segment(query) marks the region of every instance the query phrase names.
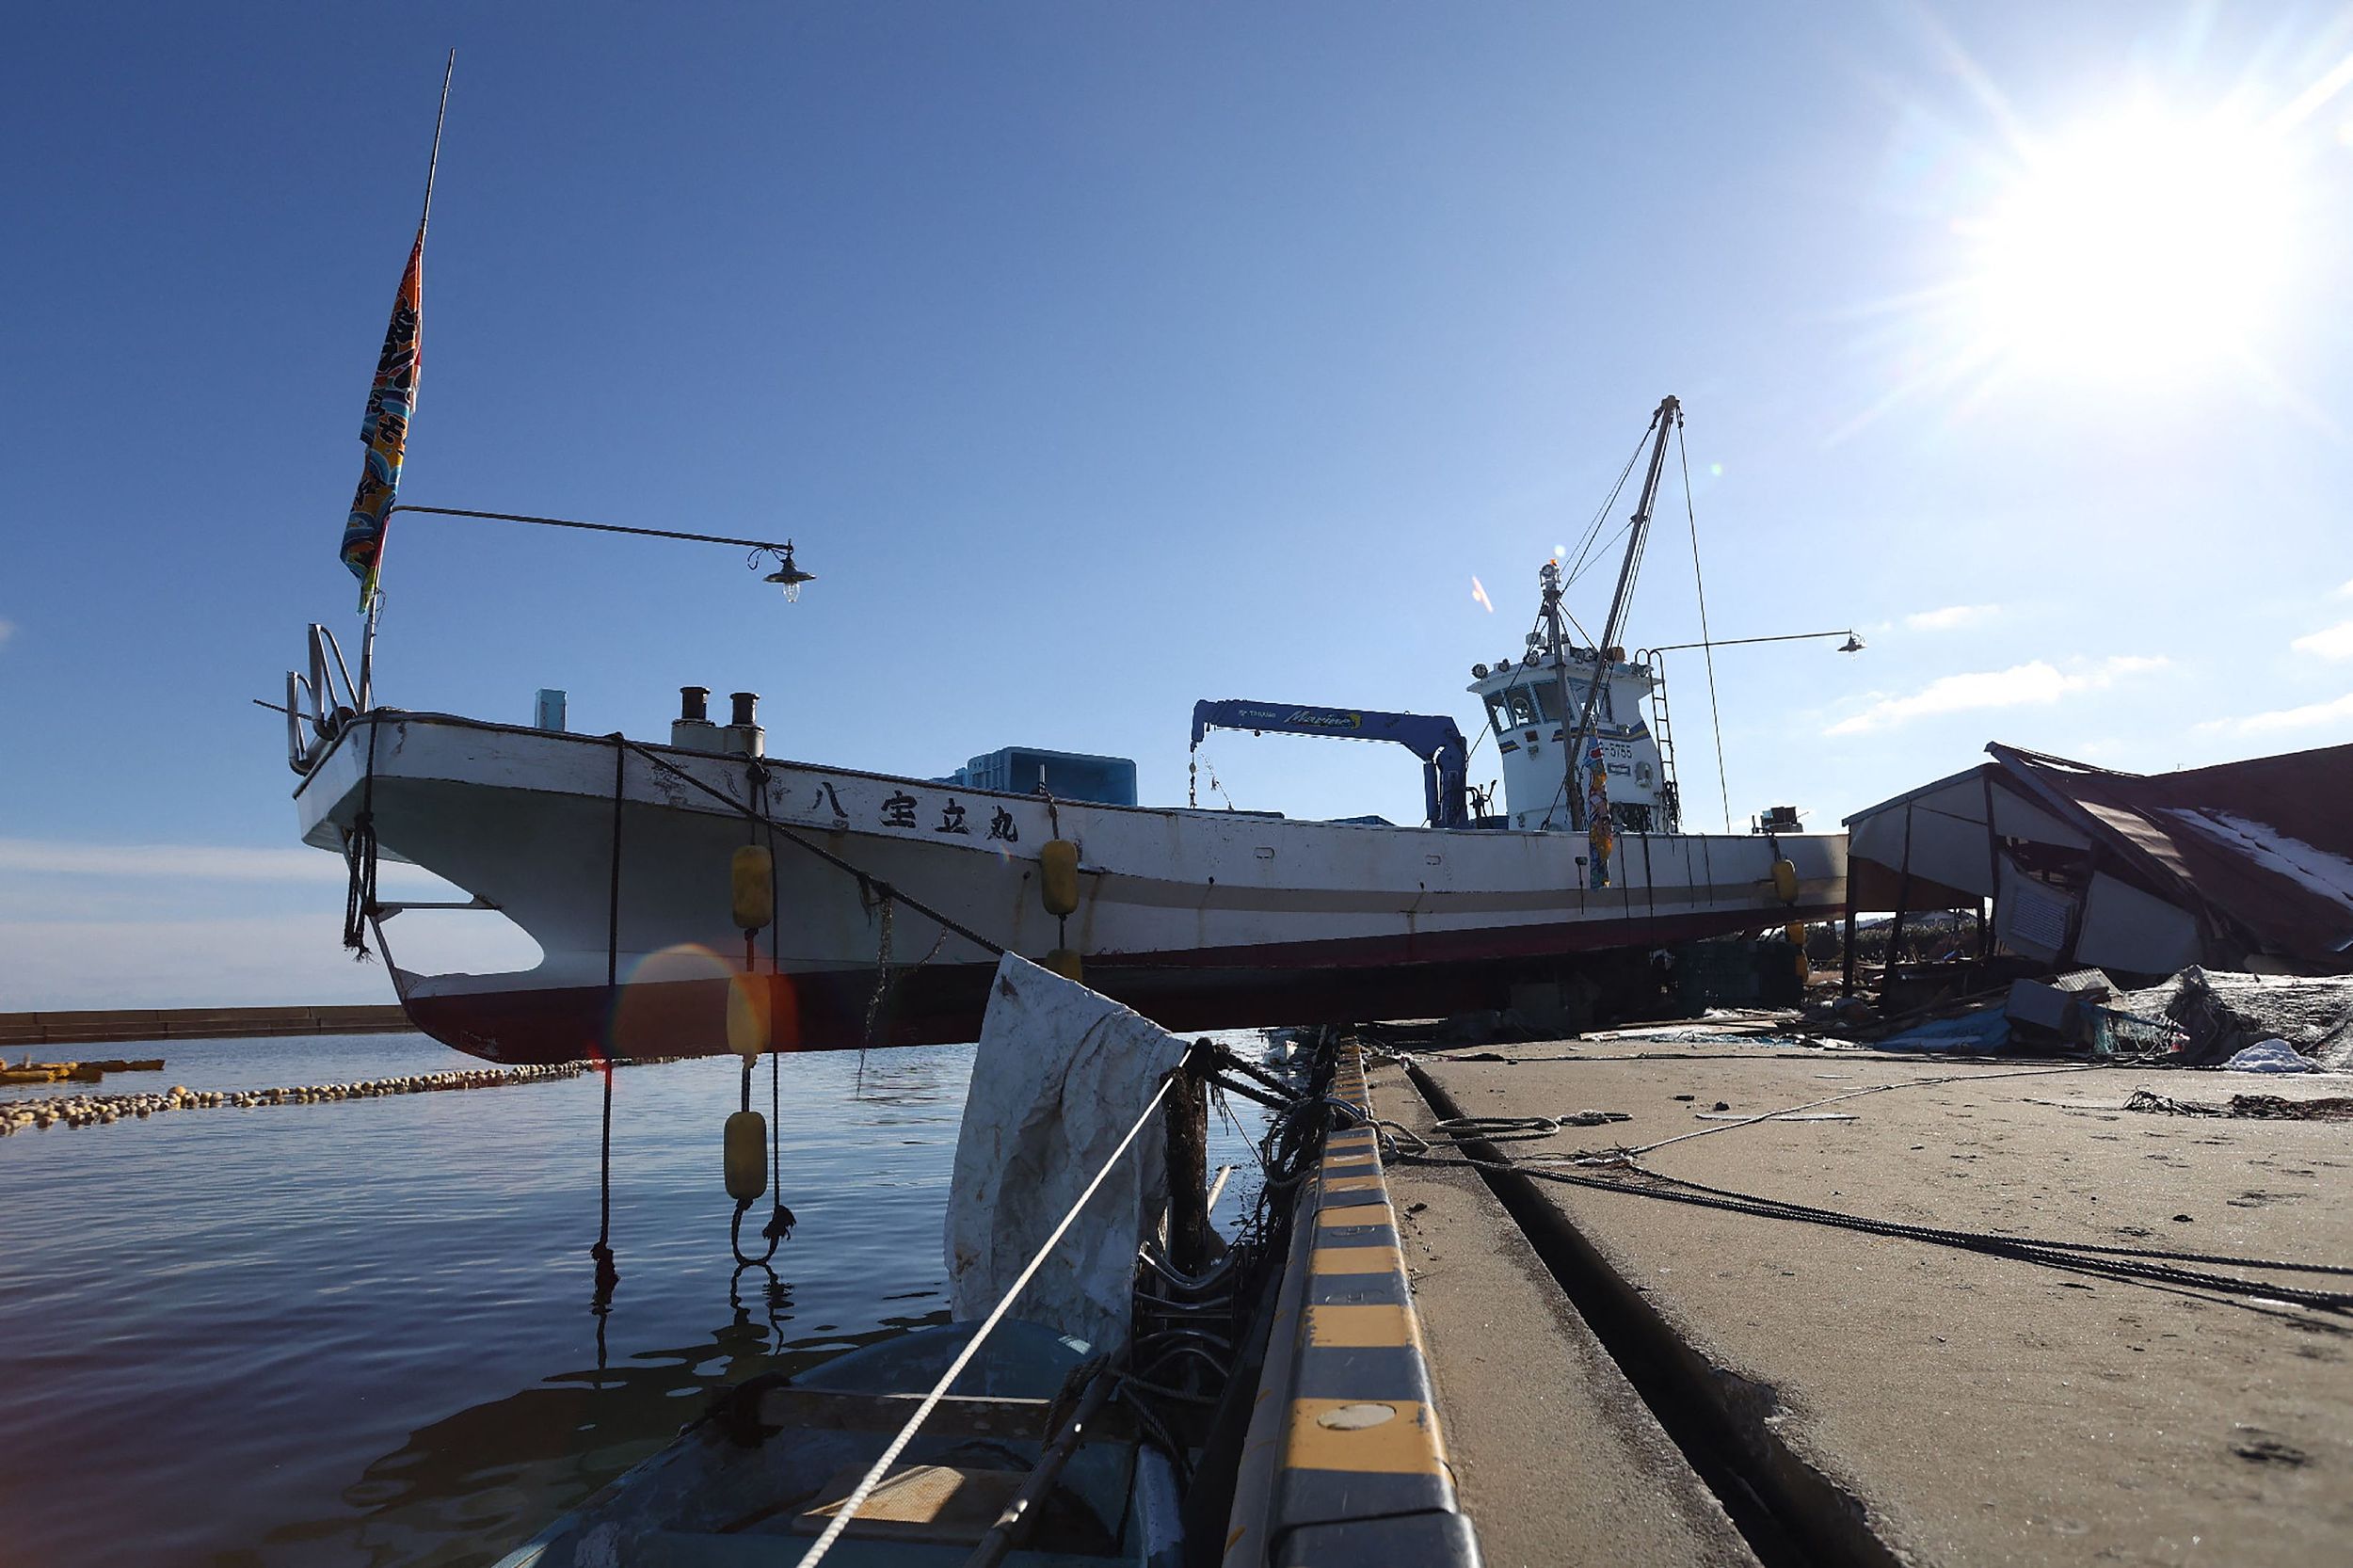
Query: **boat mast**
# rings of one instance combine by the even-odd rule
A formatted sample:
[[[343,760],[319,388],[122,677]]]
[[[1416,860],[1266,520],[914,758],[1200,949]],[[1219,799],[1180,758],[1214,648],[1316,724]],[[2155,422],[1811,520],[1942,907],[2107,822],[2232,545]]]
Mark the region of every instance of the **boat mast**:
[[[1567,641],[1563,630],[1562,590],[1559,562],[1548,558],[1540,569],[1541,596],[1541,616],[1545,627],[1546,648],[1554,662],[1556,691],[1556,710],[1565,721],[1571,703]],[[1564,767],[1564,776],[1569,782],[1569,794],[1574,801],[1574,753]],[[1548,810],[1543,826],[1551,826],[1551,814]]]
[[[424,245],[451,84],[454,74],[455,48],[448,53],[430,152],[416,245],[420,255]],[[360,658],[360,677],[354,695],[360,712],[373,710],[373,656],[380,617],[381,591],[372,591],[367,596]],[[384,542],[379,534],[377,546],[379,560]],[[421,354],[421,318],[418,345]],[[416,380],[421,384],[421,365]],[[390,508],[384,518],[389,523]]]
[[[1564,756],[1564,788],[1573,829],[1586,828],[1582,793],[1577,786],[1577,773],[1584,749],[1591,738],[1610,649],[1619,647],[1633,585],[1646,541],[1663,470],[1664,452],[1669,434],[1681,421],[1679,399],[1670,394],[1658,406],[1652,417],[1653,446],[1644,482],[1631,522],[1624,559],[1579,717]],[[1558,587],[1547,584],[1546,613],[1552,623],[1565,712],[1566,675],[1564,650],[1559,648]]]

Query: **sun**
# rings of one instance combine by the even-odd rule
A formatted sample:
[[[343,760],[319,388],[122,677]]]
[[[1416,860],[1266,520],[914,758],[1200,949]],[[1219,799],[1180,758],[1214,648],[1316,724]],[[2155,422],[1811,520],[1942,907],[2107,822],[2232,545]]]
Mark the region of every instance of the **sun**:
[[[2031,150],[2014,180],[1980,220],[1964,227],[1977,244],[1975,293],[1989,358],[2049,372],[2139,375],[2245,353],[2276,315],[2294,246],[2291,171],[2284,148],[2259,128],[2214,118],[2176,119],[2141,107]]]

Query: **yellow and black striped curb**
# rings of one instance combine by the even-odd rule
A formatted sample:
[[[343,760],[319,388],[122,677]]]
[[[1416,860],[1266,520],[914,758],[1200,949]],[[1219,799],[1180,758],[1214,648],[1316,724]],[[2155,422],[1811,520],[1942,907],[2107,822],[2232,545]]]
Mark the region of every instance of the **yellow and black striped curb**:
[[[1471,1524],[1459,1511],[1435,1407],[1433,1384],[1406,1281],[1375,1131],[1369,1125],[1332,1132],[1317,1171],[1304,1189],[1272,1345],[1287,1348],[1287,1356],[1271,1350],[1258,1415],[1250,1436],[1275,1447],[1260,1555],[1234,1553],[1249,1532],[1238,1529],[1229,1543],[1226,1562],[1320,1563],[1346,1559],[1350,1568],[1384,1568],[1392,1562],[1465,1568],[1480,1561]],[[1344,1050],[1332,1093],[1370,1118],[1370,1101],[1357,1048]],[[1288,1400],[1287,1413],[1268,1409],[1276,1399]]]

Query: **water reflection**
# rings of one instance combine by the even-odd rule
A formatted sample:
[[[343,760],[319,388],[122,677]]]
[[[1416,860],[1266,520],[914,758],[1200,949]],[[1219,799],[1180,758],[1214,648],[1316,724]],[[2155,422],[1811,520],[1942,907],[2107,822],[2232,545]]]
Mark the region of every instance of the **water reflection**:
[[[952,1052],[897,1048],[859,1052],[849,1096],[855,1102],[870,1104],[918,1107],[963,1101],[970,1071],[970,1061],[961,1047]]]
[[[402,1447],[371,1462],[340,1497],[351,1513],[280,1527],[262,1539],[259,1552],[217,1556],[218,1568],[351,1557],[371,1563],[451,1568],[491,1561],[632,1466],[654,1454],[704,1409],[712,1390],[766,1371],[800,1372],[855,1348],[886,1341],[947,1320],[944,1307],[912,1316],[883,1317],[874,1329],[786,1338],[792,1288],[763,1265],[737,1270],[728,1286],[729,1319],[699,1344],[633,1353],[612,1365],[562,1373],[501,1398],[467,1407],[411,1432]]]

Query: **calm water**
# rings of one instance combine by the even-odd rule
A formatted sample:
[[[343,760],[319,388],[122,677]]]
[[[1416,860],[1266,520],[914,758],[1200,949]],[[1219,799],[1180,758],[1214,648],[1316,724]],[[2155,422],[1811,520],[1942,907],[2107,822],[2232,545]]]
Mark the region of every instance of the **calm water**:
[[[616,1076],[614,1240],[622,1279],[600,1341],[591,1302],[600,1093],[595,1080],[318,1105],[184,1112],[98,1128],[16,1134],[0,1144],[0,1564],[470,1564],[490,1560],[676,1433],[713,1386],[776,1366],[791,1368],[946,1318],[940,1227],[970,1049],[935,1048],[786,1060],[783,1078],[784,1196],[801,1222],[767,1273],[734,1274],[720,1174],[720,1123],[736,1103],[739,1068],[728,1059],[626,1069]],[[469,1061],[418,1035],[104,1047],[166,1054],[166,1073],[109,1078],[100,1089],[264,1087],[443,1070]],[[1233,1159],[1241,1144],[1219,1134],[1212,1158]],[[767,1109],[763,1064],[754,1103]]]

